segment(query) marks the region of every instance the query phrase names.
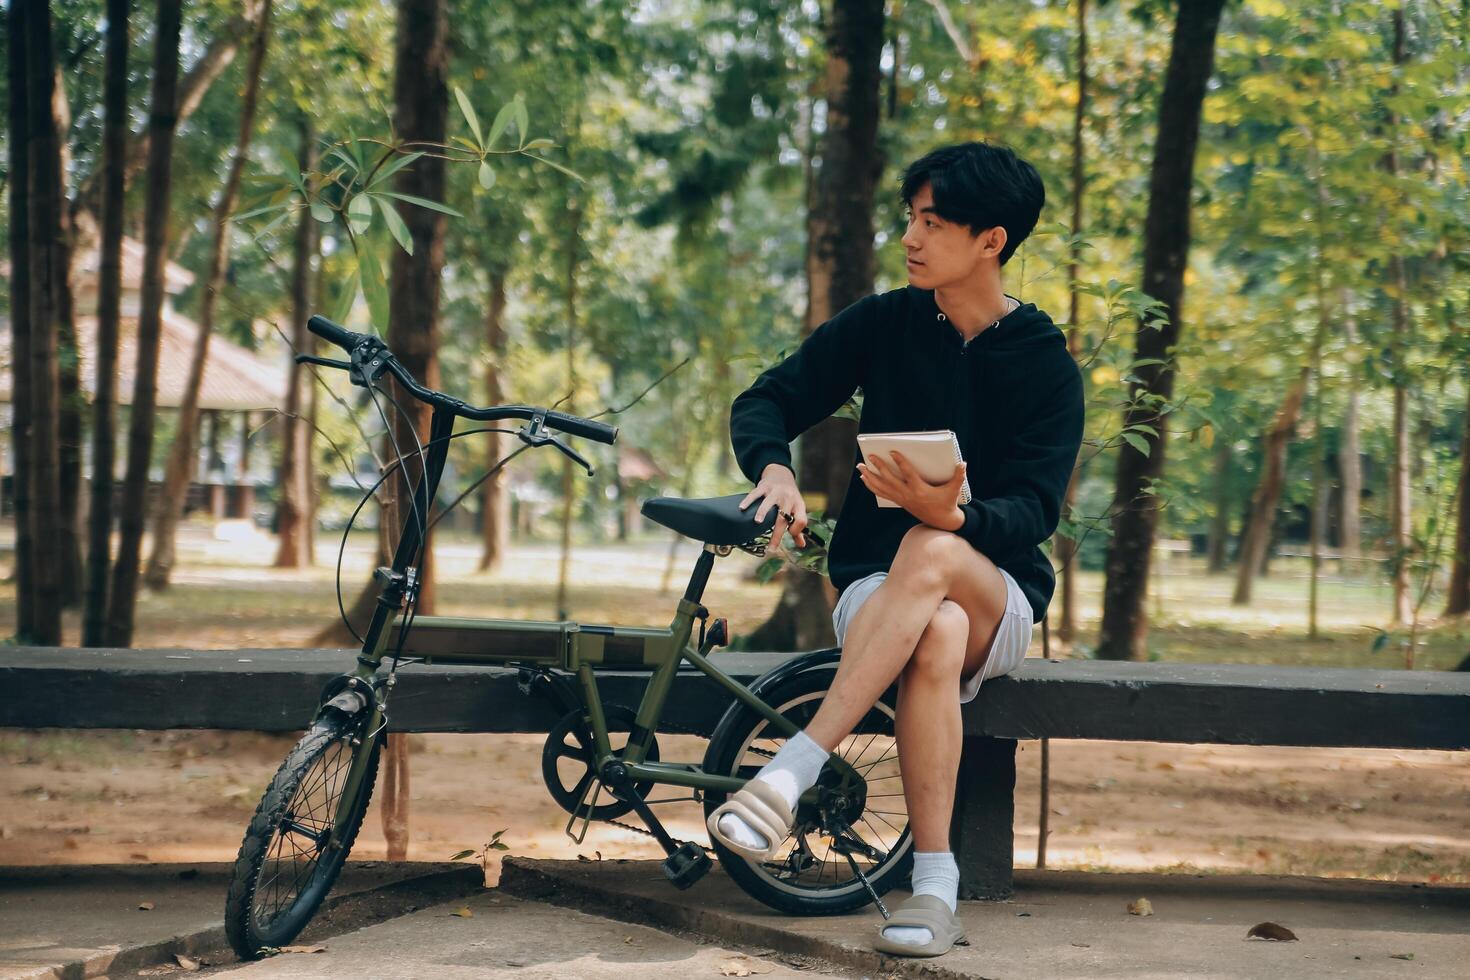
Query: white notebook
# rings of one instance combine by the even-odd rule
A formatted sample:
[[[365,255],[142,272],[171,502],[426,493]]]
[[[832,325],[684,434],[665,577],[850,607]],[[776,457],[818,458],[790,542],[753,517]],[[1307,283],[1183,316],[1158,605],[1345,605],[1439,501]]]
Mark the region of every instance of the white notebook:
[[[871,454],[876,453],[888,454],[895,450],[901,452],[925,480],[934,484],[943,484],[953,477],[956,465],[963,460],[957,437],[952,430],[927,431],[859,434],[857,438],[865,462],[871,465]],[[967,479],[962,484],[959,502],[966,505],[972,501],[971,492]],[[875,494],[879,507],[896,508],[899,504]],[[885,454],[884,464],[892,464],[892,457]]]

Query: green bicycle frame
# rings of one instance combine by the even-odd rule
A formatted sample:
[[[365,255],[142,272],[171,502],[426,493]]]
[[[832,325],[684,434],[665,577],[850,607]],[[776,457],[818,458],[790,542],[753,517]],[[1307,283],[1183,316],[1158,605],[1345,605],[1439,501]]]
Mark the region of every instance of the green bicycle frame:
[[[700,602],[717,554],[729,554],[729,548],[705,545],[670,625],[662,629],[579,624],[571,621],[535,621],[417,616],[407,637],[402,637],[402,622],[389,627],[414,585],[407,579],[422,540],[420,515],[426,515],[439,485],[455,416],[450,410],[434,408],[425,468],[413,493],[414,507],[409,510],[353,675],[371,686],[389,649],[423,664],[552,668],[573,672],[583,708],[583,720],[594,738],[595,771],[615,756],[595,676],[598,669],[651,670],[627,744],[619,757],[633,780],[722,793],[738,791],[746,779],[703,772],[697,764],[646,760],[654,733],[678,669],[686,661],[789,738],[800,728],[710,661],[711,645],[697,650],[691,643],[695,621],[709,615]],[[339,840],[367,769],[370,752],[355,753],[334,822],[333,840]],[[374,738],[384,724],[385,687],[377,685],[364,730]]]

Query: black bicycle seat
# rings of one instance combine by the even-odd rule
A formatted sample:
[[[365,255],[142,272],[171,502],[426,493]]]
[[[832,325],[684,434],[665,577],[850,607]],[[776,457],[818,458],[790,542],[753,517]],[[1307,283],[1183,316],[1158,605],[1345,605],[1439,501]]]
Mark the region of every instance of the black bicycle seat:
[[[707,544],[732,546],[745,544],[769,532],[777,519],[777,507],[770,507],[763,521],[757,524],[752,518],[763,501],[755,500],[743,512],[738,505],[747,494],[738,493],[714,498],[691,499],[662,496],[645,500],[641,507],[642,514],[651,520],[680,534]]]

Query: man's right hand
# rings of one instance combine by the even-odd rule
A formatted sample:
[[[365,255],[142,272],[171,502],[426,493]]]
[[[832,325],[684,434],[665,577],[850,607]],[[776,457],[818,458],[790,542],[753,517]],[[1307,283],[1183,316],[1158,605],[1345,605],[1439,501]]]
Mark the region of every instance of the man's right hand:
[[[762,522],[772,507],[777,508],[778,516],[771,534],[772,547],[779,545],[788,529],[799,547],[806,547],[805,529],[808,522],[807,512],[792,469],[778,463],[771,463],[766,466],[757,485],[738,505],[743,512],[755,499],[761,501],[752,518],[757,523]],[[785,515],[791,515],[789,523]]]

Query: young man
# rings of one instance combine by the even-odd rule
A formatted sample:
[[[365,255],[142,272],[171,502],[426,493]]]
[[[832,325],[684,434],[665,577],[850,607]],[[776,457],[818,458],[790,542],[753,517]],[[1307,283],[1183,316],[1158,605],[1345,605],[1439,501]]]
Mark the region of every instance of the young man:
[[[757,862],[768,857],[789,834],[796,801],[815,781],[827,757],[897,677],[896,734],[914,848],[913,895],[878,932],[877,948],[905,955],[940,955],[964,938],[955,914],[959,876],[948,837],[961,744],[961,704],[973,698],[982,682],[1016,668],[1053,593],[1055,573],[1039,546],[1054,532],[1083,429],[1082,382],[1061,332],[1045,313],[1002,292],[1002,267],[1035,226],[1045,195],[1037,170],[1006,148],[979,142],[939,148],[909,166],[900,189],[910,214],[904,244],[910,286],[860,300],[814,330],[795,353],[761,375],[732,405],[731,438],[740,468],[756,485],[742,503],[758,522],[777,507],[773,541],[788,532],[804,546],[807,514],[792,471],[789,442],[863,390],[861,433],[950,429],[958,436],[965,462],[944,485],[927,484],[900,454],[856,466],[828,551],[829,576],[841,593],[832,620],[844,653],[830,689],[809,727],[786,743],[768,765],[709,818],[710,833],[731,849]],[[897,502],[898,508],[878,508],[875,495]],[[973,502],[958,503],[967,478]]]

